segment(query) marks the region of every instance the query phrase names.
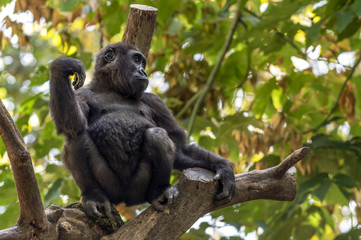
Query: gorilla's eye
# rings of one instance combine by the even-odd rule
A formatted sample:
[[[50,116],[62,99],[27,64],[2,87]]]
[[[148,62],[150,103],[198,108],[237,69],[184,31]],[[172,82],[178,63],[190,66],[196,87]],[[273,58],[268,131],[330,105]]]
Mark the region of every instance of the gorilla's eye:
[[[114,49],[110,49],[106,51],[104,55],[104,59],[108,62],[112,62],[115,58],[115,54],[113,50]]]
[[[134,61],[137,63],[140,63],[141,59],[141,58],[137,53],[134,57]]]

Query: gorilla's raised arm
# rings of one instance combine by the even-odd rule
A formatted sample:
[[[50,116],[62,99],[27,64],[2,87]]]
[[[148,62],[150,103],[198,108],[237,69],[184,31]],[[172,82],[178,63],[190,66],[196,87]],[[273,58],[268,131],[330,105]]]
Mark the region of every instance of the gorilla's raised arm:
[[[101,215],[96,208],[102,208],[107,216],[111,216],[111,209],[107,194],[104,191],[100,184],[107,184],[112,191],[116,191],[116,187],[119,182],[113,171],[109,167],[104,159],[102,158],[87,131],[87,116],[89,111],[89,107],[81,94],[76,95],[71,86],[70,76],[74,75],[75,77],[73,84],[74,88],[78,89],[83,85],[85,78],[85,73],[83,65],[81,61],[70,58],[58,58],[51,63],[50,68],[50,108],[51,114],[56,126],[58,133],[64,134],[66,143],[63,149],[62,155],[65,166],[69,170],[82,193],[82,201],[84,204],[84,208],[89,216],[97,218]]]

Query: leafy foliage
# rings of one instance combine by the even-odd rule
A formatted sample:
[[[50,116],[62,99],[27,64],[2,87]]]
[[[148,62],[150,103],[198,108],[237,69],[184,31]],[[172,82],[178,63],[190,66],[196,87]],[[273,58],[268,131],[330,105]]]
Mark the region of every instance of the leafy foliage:
[[[236,0],[191,1],[187,0],[145,0],[136,2],[159,8],[158,18],[147,70],[151,77],[151,91],[160,95],[175,114],[183,127],[188,127],[195,102],[217,60],[237,10],[241,13],[237,28],[220,70],[197,114],[191,139],[204,147],[232,160],[237,173],[274,166],[294,150],[306,144],[313,149],[307,159],[297,165],[298,192],[295,200],[289,203],[258,200],[219,210],[206,217],[201,224],[184,235],[181,239],[208,239],[211,235],[216,239],[219,234],[228,239],[249,239],[252,235],[262,239],[359,239],[361,219],[361,123],[360,34],[361,0],[291,1],[242,0],[240,10],[236,8]],[[48,110],[49,61],[65,55],[83,60],[90,80],[94,55],[102,45],[121,40],[127,18],[128,7],[133,1],[120,0],[114,1],[72,1],[18,0],[8,5],[9,1],[1,1],[2,10],[16,13],[5,17],[0,33],[1,54],[0,59],[0,95],[25,139],[33,159],[40,189],[45,205],[79,201],[79,190],[62,165],[59,157],[64,138],[57,135]],[[19,210],[16,201],[16,192],[5,148],[0,140],[0,228],[8,227],[16,222]]]

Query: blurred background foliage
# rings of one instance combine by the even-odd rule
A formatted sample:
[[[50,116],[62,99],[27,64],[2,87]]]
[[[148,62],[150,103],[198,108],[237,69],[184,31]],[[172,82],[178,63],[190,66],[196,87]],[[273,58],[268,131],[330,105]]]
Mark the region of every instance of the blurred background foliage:
[[[49,113],[49,62],[57,57],[66,55],[82,60],[87,70],[87,81],[91,80],[95,54],[108,43],[120,41],[124,30],[130,3],[151,5],[159,9],[156,29],[148,61],[147,71],[150,76],[150,86],[148,90],[160,95],[185,129],[194,126],[190,140],[233,161],[236,173],[271,167],[277,164],[294,150],[304,145],[312,147],[308,158],[297,165],[298,193],[294,202],[254,201],[219,210],[200,219],[182,239],[338,239],[360,239],[361,231],[361,81],[360,54],[361,0],[272,0],[241,0],[238,10],[235,0],[146,0],[142,1],[110,0],[2,0],[0,4],[1,10],[0,17],[0,96],[22,134],[33,159],[37,178],[45,206],[52,204],[62,205],[79,200],[80,193],[72,178],[62,166],[60,153],[64,138],[57,135]],[[6,151],[0,140],[0,229],[15,224],[19,212],[16,191]],[[217,75],[195,115],[194,125],[191,119],[194,104],[207,83],[208,76],[217,62],[237,11],[241,11],[238,24]],[[118,206],[127,220],[133,217],[140,210]]]

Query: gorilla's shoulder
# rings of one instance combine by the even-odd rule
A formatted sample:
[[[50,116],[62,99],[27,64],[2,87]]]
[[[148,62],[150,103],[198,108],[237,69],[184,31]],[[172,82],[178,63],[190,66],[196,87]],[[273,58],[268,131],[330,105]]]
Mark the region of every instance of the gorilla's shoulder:
[[[160,97],[153,93],[145,92],[142,97],[141,100],[142,101],[147,104],[157,103],[160,104],[158,103],[163,103],[163,101]]]

